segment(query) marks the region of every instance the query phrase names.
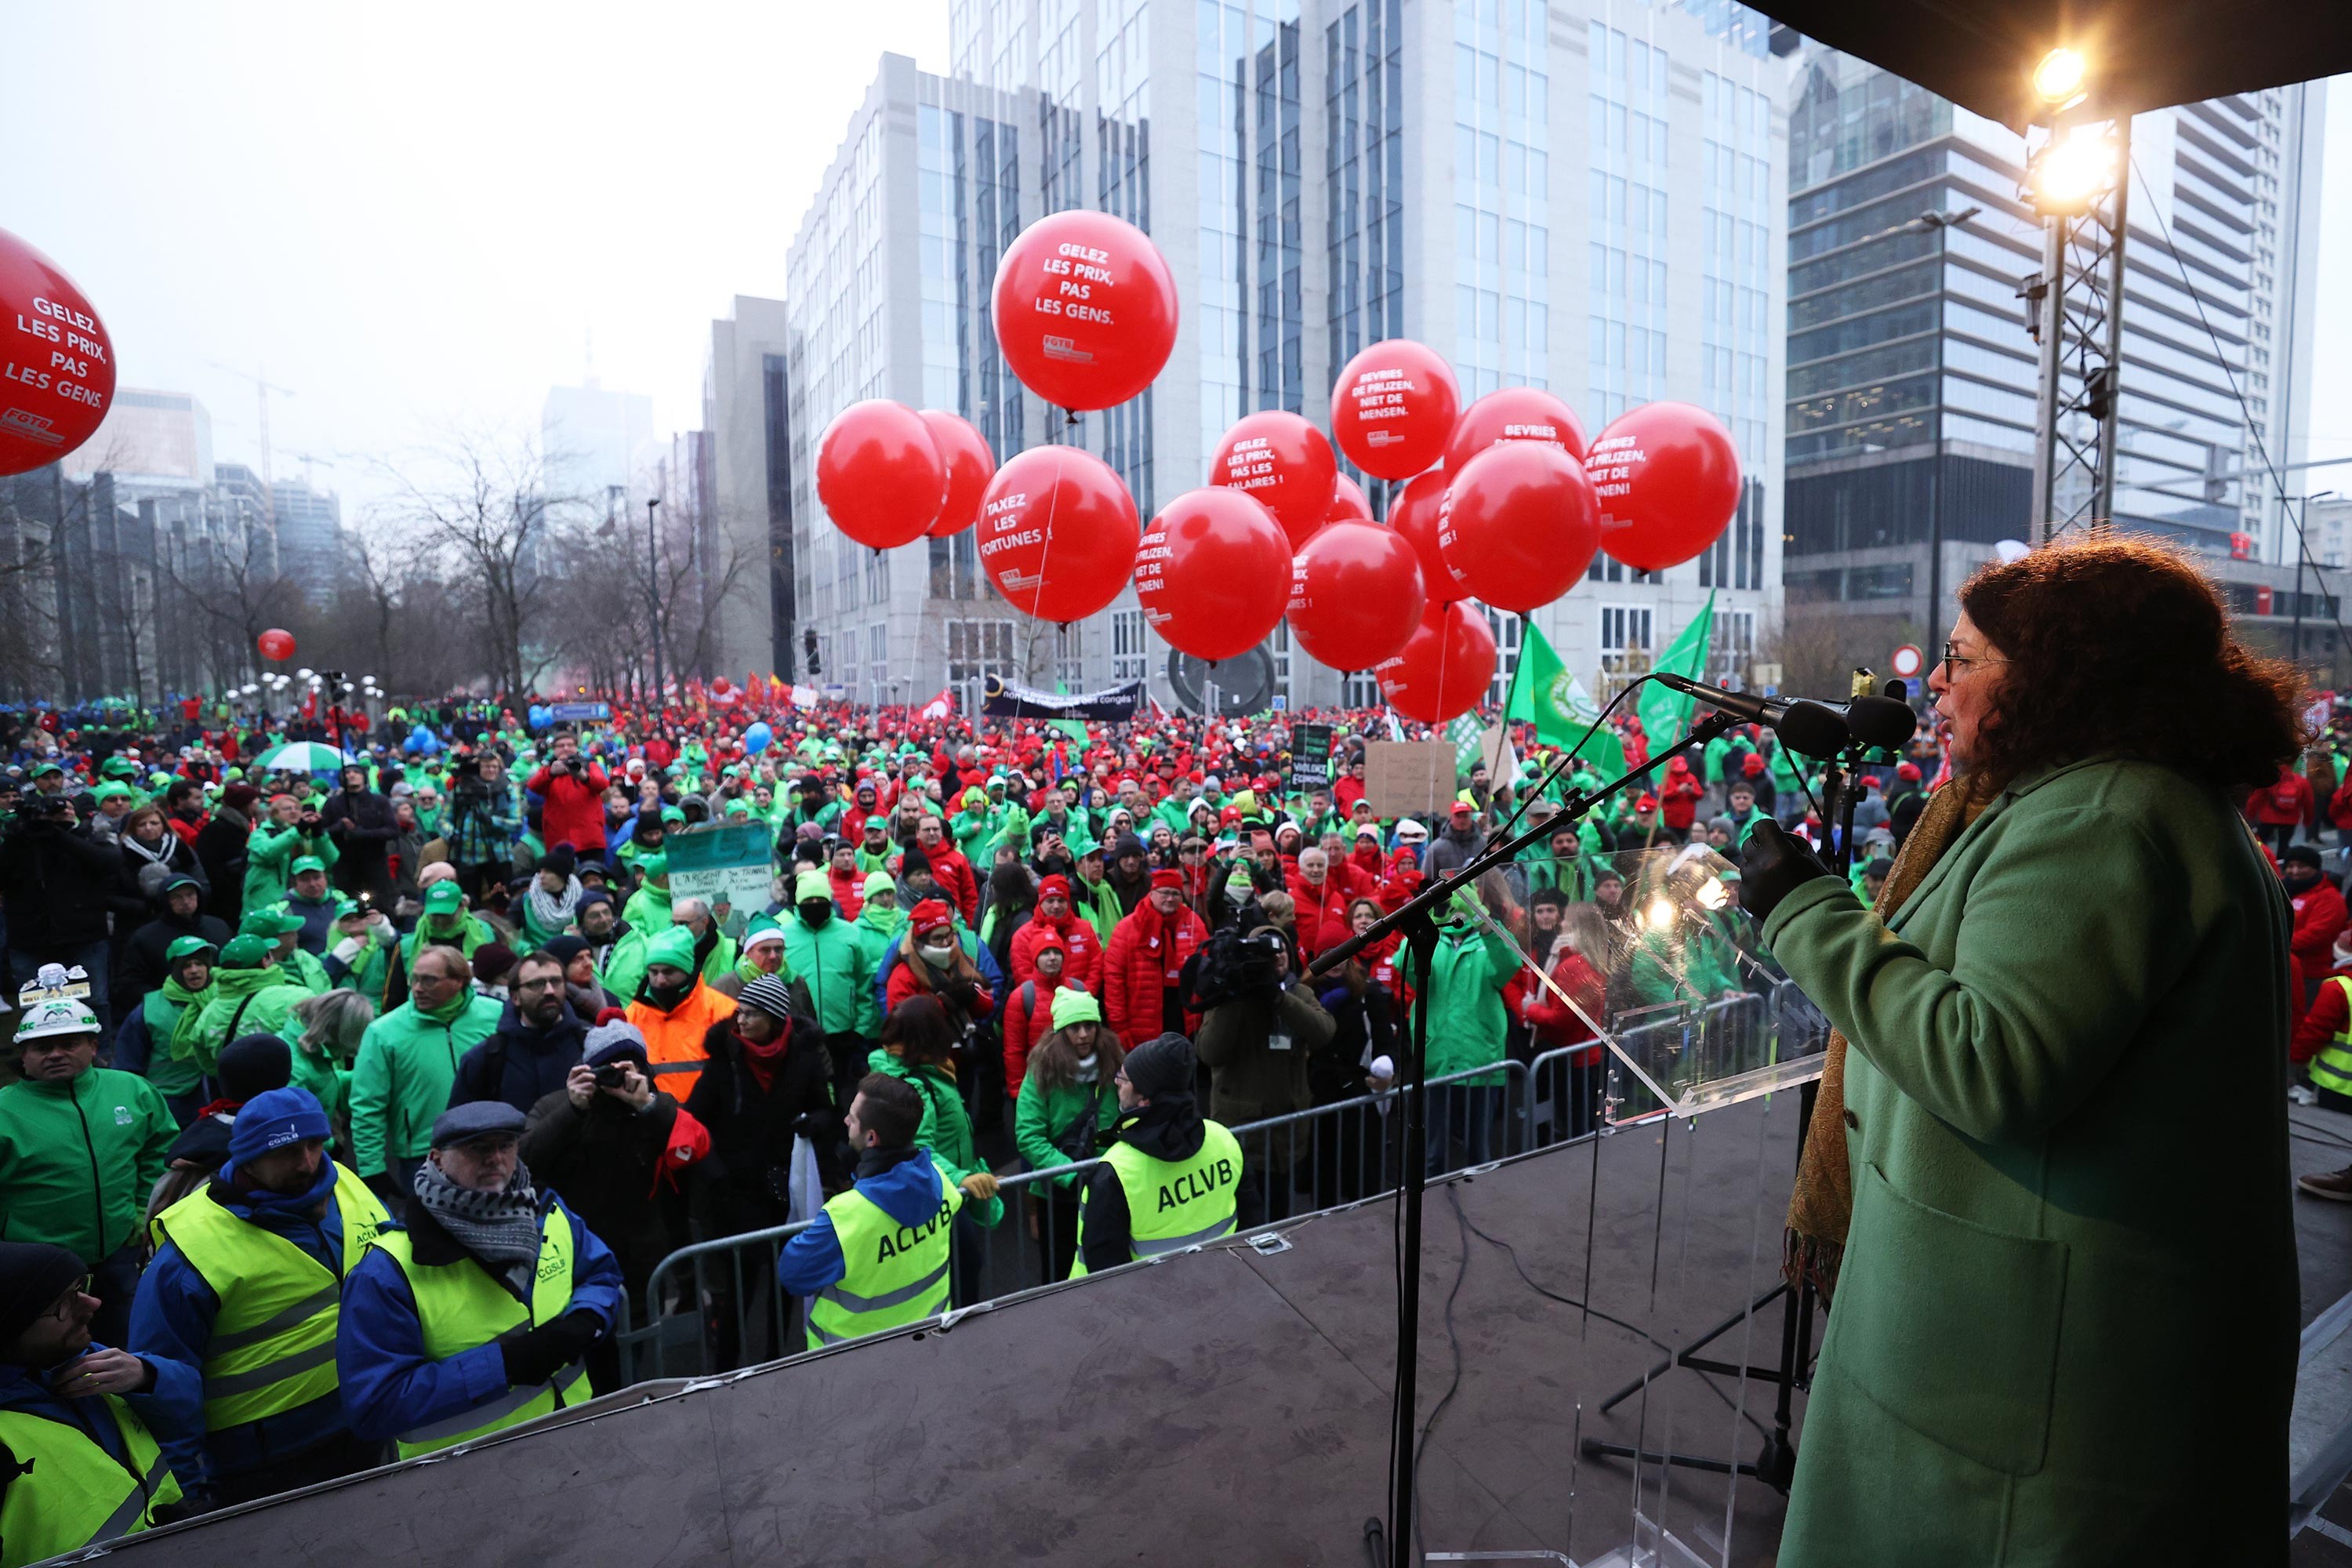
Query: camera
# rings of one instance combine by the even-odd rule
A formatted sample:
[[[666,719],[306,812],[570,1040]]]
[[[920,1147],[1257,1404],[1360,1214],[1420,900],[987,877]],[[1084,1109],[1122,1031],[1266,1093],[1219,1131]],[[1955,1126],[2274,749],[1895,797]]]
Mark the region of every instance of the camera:
[[[617,1089],[625,1087],[626,1070],[623,1064],[614,1063],[594,1069],[594,1080],[598,1088]]]
[[[1238,943],[1241,979],[1245,986],[1253,990],[1271,989],[1279,984],[1286,954],[1285,942],[1277,932],[1268,931],[1242,938]]]

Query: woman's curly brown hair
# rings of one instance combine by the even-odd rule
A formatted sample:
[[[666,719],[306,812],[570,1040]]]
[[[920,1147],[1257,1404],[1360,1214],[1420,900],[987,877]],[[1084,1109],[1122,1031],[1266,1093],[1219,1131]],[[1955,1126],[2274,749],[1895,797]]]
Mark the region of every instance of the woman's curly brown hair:
[[[2300,714],[2306,682],[2292,663],[2259,656],[2233,637],[2227,612],[2212,584],[2180,553],[2144,539],[2090,536],[2044,546],[2011,563],[1985,564],[1959,590],[1961,606],[2007,664],[1999,700],[1969,761],[1970,771],[1992,784],[2096,753],[2111,753],[2169,766],[2217,789],[2241,791],[2271,784],[2306,742]]]

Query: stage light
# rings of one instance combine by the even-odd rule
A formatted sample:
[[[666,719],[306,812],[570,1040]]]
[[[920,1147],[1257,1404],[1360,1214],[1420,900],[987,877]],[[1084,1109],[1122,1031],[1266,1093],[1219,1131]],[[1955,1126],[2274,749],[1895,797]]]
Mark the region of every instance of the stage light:
[[[1730,897],[1728,889],[1719,879],[1709,877],[1697,889],[1694,896],[1696,903],[1701,908],[1710,911],[1717,911],[1727,906]]]
[[[1670,899],[1662,895],[1652,900],[1645,905],[1643,913],[1643,923],[1653,931],[1663,931],[1672,929],[1676,922],[1675,906]]]
[[[2048,51],[2032,72],[2032,88],[2047,108],[2053,110],[2063,109],[2083,100],[2087,74],[2087,62],[2079,51],[2062,46]]]
[[[2116,184],[2119,171],[2116,144],[2104,126],[2084,126],[2057,132],[2029,161],[2027,192],[2035,209],[2042,216],[2079,216]]]

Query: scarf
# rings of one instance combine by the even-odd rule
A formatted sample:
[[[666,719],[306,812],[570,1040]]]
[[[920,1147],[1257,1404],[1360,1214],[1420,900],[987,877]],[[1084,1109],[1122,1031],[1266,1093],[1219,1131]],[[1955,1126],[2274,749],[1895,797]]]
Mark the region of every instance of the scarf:
[[[734,1040],[742,1052],[745,1065],[764,1096],[772,1092],[775,1078],[790,1044],[790,1021],[785,1019],[783,1030],[774,1040],[764,1046],[752,1043],[739,1032],[730,1031]]]
[[[470,1253],[496,1268],[519,1295],[525,1295],[530,1286],[541,1250],[541,1224],[536,1193],[527,1166],[519,1163],[504,1189],[490,1194],[462,1187],[428,1159],[419,1165],[413,1184],[415,1196],[425,1211]]]
[[[203,991],[190,991],[168,974],[160,988],[146,998],[142,1010],[149,1027],[151,1042],[151,1058],[185,1058],[191,1051],[176,1047],[183,1036],[193,1036],[194,1026],[210,994],[210,984]],[[160,1028],[165,1020],[158,1016],[163,1008],[170,1008],[169,1028]]]
[[[134,837],[127,835],[118,835],[118,841],[124,847],[135,853],[150,864],[169,866],[178,840],[168,831],[157,848],[150,849]]]
[[[585,890],[576,876],[570,878],[561,897],[548,894],[535,875],[530,882],[526,904],[526,920],[532,931],[551,938],[566,931]]]
[[[1845,1140],[1843,1076],[1849,1041],[1833,1028],[1825,1049],[1822,1072],[1790,1201],[1784,1237],[1782,1272],[1792,1285],[1810,1279],[1826,1304],[1832,1299],[1842,1263],[1853,1209],[1852,1171]],[[1937,791],[1915,825],[1872,909],[1882,921],[1898,910],[1967,826],[1979,816],[1985,805],[1966,784]]]

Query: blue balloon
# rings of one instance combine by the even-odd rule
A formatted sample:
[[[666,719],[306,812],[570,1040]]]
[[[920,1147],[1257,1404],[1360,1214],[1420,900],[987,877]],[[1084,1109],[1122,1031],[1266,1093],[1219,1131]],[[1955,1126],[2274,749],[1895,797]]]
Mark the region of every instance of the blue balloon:
[[[772,742],[773,735],[770,725],[763,721],[756,721],[746,729],[743,734],[743,743],[748,753],[756,754],[763,752]]]
[[[541,705],[532,705],[528,709],[527,718],[530,727],[534,730],[543,730],[549,727],[552,721],[551,710],[546,707]]]

